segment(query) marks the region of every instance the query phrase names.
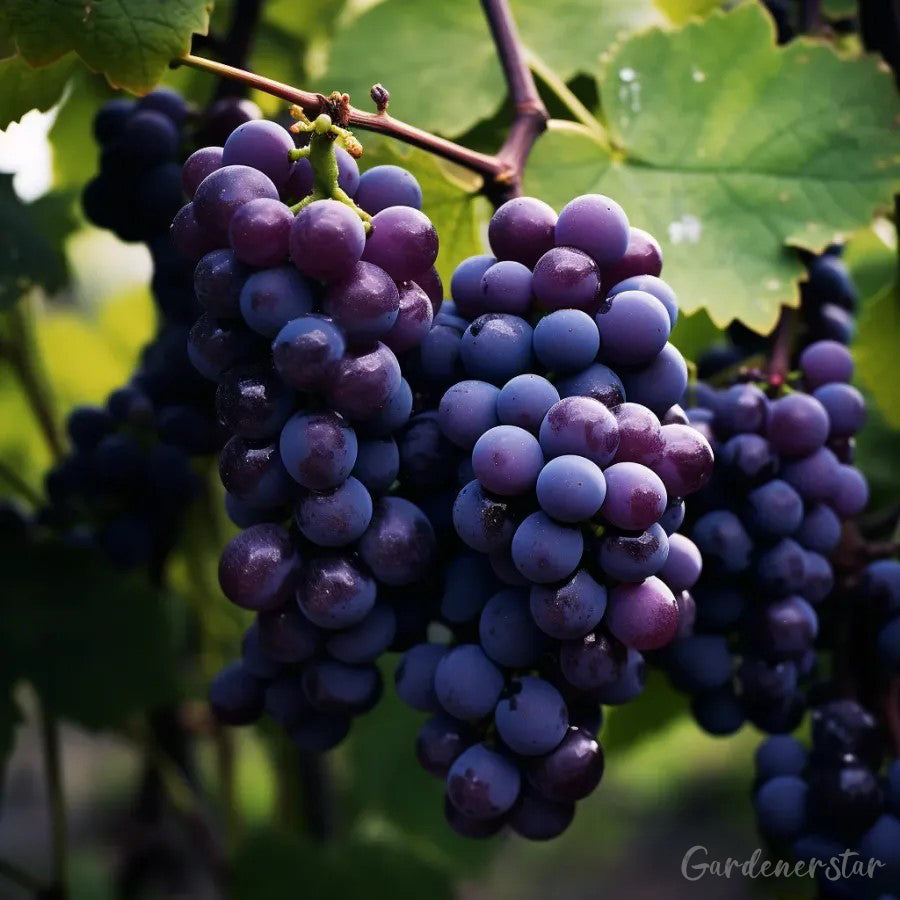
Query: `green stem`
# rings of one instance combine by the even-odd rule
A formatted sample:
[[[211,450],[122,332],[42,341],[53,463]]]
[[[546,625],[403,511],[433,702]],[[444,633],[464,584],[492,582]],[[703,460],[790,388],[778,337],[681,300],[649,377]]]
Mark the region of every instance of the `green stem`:
[[[0,479],[6,482],[18,495],[34,507],[41,507],[44,503],[44,499],[40,493],[30,485],[14,470],[6,463],[0,459]]]
[[[2,352],[12,367],[30,404],[33,413],[53,457],[58,461],[65,453],[65,443],[59,430],[54,398],[38,345],[34,320],[33,302],[31,296],[25,296],[6,313],[8,340],[3,341]]]
[[[55,896],[63,900],[68,896],[68,866],[67,821],[58,723],[55,717],[41,700],[39,716],[50,810],[52,841],[52,879]]]
[[[528,50],[527,57],[529,67],[540,80],[563,104],[572,116],[574,120],[585,126],[596,138],[607,145],[612,146],[608,133],[600,122],[578,98],[561,78],[538,56],[532,52]]]

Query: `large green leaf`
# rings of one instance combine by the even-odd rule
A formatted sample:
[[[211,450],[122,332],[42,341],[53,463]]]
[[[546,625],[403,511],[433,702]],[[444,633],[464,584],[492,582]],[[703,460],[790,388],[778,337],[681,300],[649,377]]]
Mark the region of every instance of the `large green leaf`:
[[[18,55],[0,60],[0,129],[4,129],[12,122],[18,121],[23,115],[33,109],[46,110],[53,106],[60,98],[75,65],[74,57],[66,56],[43,69],[33,69]]]
[[[480,179],[454,166],[449,165],[422,151],[391,141],[372,139],[363,134],[364,150],[360,168],[364,170],[378,164],[394,164],[403,166],[415,175],[423,190],[423,210],[432,220],[441,239],[437,267],[446,285],[456,265],[465,257],[482,252],[482,243],[479,233],[479,223],[489,216],[488,204],[478,194]]]
[[[208,0],[5,0],[18,51],[32,66],[46,66],[73,49],[90,69],[103,73],[112,84],[137,93],[147,92],[160,80],[171,60],[189,51],[192,33],[206,33],[212,3]]]
[[[0,550],[0,594],[4,620],[0,646],[6,667],[16,676],[30,680],[53,712],[94,729],[119,724],[129,713],[175,699],[177,671],[165,608],[159,595],[149,587],[145,577],[119,574],[95,553],[49,542],[24,544],[6,542]]]
[[[13,303],[29,288],[39,284],[51,291],[58,289],[65,283],[67,271],[61,236],[67,231],[66,223],[71,221],[68,202],[57,198],[46,198],[31,204],[24,204],[14,192],[11,175],[0,174],[0,256],[0,310]],[[51,206],[55,206],[55,216],[52,212],[48,221],[47,214]]]
[[[437,5],[416,0],[384,0],[337,33],[333,43],[328,69],[319,86],[324,91],[340,90],[349,92],[359,106],[368,106],[368,91],[375,82],[382,82],[392,93],[392,113],[422,127],[449,135],[460,135],[500,107],[506,93],[499,63],[480,5],[476,0],[447,0]],[[513,11],[528,51],[538,56],[565,81],[579,72],[594,72],[600,57],[621,34],[665,20],[650,0],[563,0],[550,7],[536,0],[512,0]],[[387,53],[374,48],[391,48]]]
[[[724,5],[722,0],[657,0],[657,4],[673,23],[682,24],[694,18],[701,18],[720,8]]]
[[[847,256],[847,263],[860,291],[861,307],[854,346],[857,378],[874,399],[887,423],[895,428],[900,428],[900,397],[896,388],[897,354],[900,343],[900,283],[898,279],[897,248],[888,246],[874,230],[866,229],[851,241]]]
[[[872,58],[844,61],[826,46],[798,40],[783,49],[774,46],[772,22],[757,4],[749,3],[673,33],[654,30],[633,37],[614,52],[603,71],[600,99],[613,148],[583,127],[565,123],[552,127],[536,146],[526,173],[526,189],[559,206],[576,194],[597,190],[621,201],[633,223],[652,232],[662,243],[666,259],[665,276],[672,282],[687,313],[705,307],[717,326],[736,318],[762,333],[773,328],[781,304],[796,305],[802,266],[786,244],[818,249],[838,234],[857,229],[900,185],[900,134],[896,127],[900,104],[887,72]]]

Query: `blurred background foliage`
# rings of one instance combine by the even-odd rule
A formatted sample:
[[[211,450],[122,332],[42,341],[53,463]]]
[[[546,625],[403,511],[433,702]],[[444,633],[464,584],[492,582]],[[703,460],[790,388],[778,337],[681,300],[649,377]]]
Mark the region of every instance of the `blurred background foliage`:
[[[608,762],[604,782],[563,837],[544,847],[506,838],[478,844],[454,836],[442,822],[441,785],[416,767],[412,751],[419,718],[387,691],[382,703],[328,759],[334,838],[324,847],[303,835],[303,790],[273,729],[244,730],[227,739],[210,724],[203,700],[208,676],[234,655],[245,618],[220,597],[215,574],[218,550],[230,534],[212,464],[206,494],[196,506],[168,569],[165,590],[58,550],[53,558],[13,558],[0,546],[3,585],[0,666],[11,692],[0,692],[0,750],[10,750],[0,815],[0,855],[46,873],[49,829],[40,767],[35,690],[63,721],[74,897],[113,898],[123,852],[141,841],[186,869],[187,897],[215,896],[214,866],[191,868],[194,857],[231,856],[234,898],[264,900],[302,889],[306,896],[517,898],[686,895],[680,858],[695,843],[709,847],[711,858],[746,857],[757,844],[748,797],[754,734],[721,741],[702,735],[686,715],[684,700],[656,677],[640,700],[609,716],[602,735]],[[858,380],[874,407],[858,448],[877,510],[900,503],[900,400],[896,380],[900,325],[896,232],[885,216],[900,182],[897,97],[884,64],[864,54],[857,36],[830,24],[856,12],[850,0],[827,0],[821,36],[778,49],[768,12],[751,0],[723,13],[717,0],[568,0],[554,4],[515,0],[512,4],[551,114],[569,121],[540,139],[527,174],[527,188],[555,204],[580,191],[601,188],[639,212],[635,222],[659,235],[686,311],[672,338],[690,360],[716,340],[734,316],[763,332],[774,323],[781,302],[796,306],[802,267],[792,247],[819,249],[834,238],[849,238],[846,259],[863,298],[857,333]],[[139,70],[124,24],[141,23],[140,0],[121,3],[117,52],[97,61],[97,47],[67,43],[63,18],[45,25],[46,69],[29,69],[42,47],[33,27],[15,53],[8,26],[48,12],[50,0],[0,2],[0,128],[0,187],[0,342],[24,334],[56,427],[76,404],[98,404],[128,377],[154,329],[149,255],[85,224],[78,193],[98,167],[91,118],[116,83],[147,90],[158,76],[202,107],[218,88],[207,74],[165,65],[205,22],[205,3],[183,0],[174,38]],[[512,115],[479,3],[467,0],[430,4],[407,0],[265,0],[247,63],[250,69],[298,86],[349,91],[361,107],[373,81],[388,86],[396,115],[485,151],[495,150]],[[419,180],[442,241],[439,268],[446,281],[460,258],[479,251],[490,209],[472,176],[407,147],[363,134],[363,167],[399,159]],[[141,770],[160,753],[146,742],[146,711],[172,701],[200,748],[197,786],[170,764],[161,765],[172,813],[163,833],[137,833],[130,817]],[[53,454],[16,366],[0,357],[0,463],[38,497]],[[688,887],[696,897],[810,896],[807,884],[702,881]],[[240,0],[218,0],[211,13],[210,31],[224,33]],[[254,91],[252,97],[269,116],[284,116],[282,102]],[[0,496],[13,496],[8,480],[0,479]],[[689,216],[703,221],[694,239]]]

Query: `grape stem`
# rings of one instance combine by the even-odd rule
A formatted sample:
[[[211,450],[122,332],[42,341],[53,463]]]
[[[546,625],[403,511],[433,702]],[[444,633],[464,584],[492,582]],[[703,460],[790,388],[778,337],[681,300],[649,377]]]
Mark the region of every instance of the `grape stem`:
[[[771,382],[783,383],[790,370],[790,359],[796,319],[796,308],[783,306],[772,339],[772,345],[767,372]]]
[[[411,125],[393,117],[387,112],[386,101],[376,101],[379,110],[375,113],[367,112],[350,105],[348,97],[342,105],[318,93],[302,90],[229,64],[187,54],[173,61],[173,65],[184,65],[234,81],[295,104],[311,119],[327,113],[338,126],[353,126],[402,141],[479,174],[484,180],[483,191],[495,205],[521,193],[523,172],[526,160],[538,136],[545,130],[549,115],[537,89],[507,0],[481,0],[495,44],[514,108],[514,117],[505,140],[496,154],[485,154]]]

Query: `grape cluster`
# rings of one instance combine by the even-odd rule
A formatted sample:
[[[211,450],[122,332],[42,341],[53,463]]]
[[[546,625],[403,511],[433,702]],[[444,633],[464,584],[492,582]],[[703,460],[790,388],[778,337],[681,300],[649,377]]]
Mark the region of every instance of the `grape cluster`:
[[[87,186],[83,198],[84,212],[95,225],[110,229],[122,239],[147,243],[153,263],[151,290],[159,321],[157,336],[142,350],[140,362],[128,384],[112,392],[103,407],[79,406],[68,416],[67,429],[72,451],[47,474],[46,487],[50,505],[42,514],[44,521],[81,543],[97,543],[113,563],[128,568],[146,564],[157,571],[177,538],[179,523],[200,486],[189,457],[210,455],[220,448],[224,437],[215,414],[213,389],[191,366],[187,353],[188,328],[199,312],[192,285],[192,268],[175,248],[169,234],[169,219],[183,202],[179,159],[189,108],[176,92],[159,88],[136,102],[117,97],[98,110],[93,129],[101,148],[101,173]],[[216,115],[252,116],[253,109],[231,103]]]
[[[895,895],[900,885],[900,760],[883,766],[883,737],[874,716],[854,700],[838,698],[817,706],[812,713],[811,749],[789,735],[770,736],[757,750],[754,804],[760,833],[778,850],[808,863],[819,860],[817,877],[823,897],[838,900],[882,900]]]
[[[347,133],[317,119],[323,131],[310,134],[309,155],[296,152],[293,134],[275,122],[253,121],[235,129],[221,148],[203,147],[186,160],[182,175],[190,202],[175,216],[171,233],[184,254],[195,260],[194,289],[205,311],[191,329],[187,351],[198,372],[215,382],[218,417],[230,434],[218,460],[229,516],[242,530],[223,551],[218,575],[226,597],[257,616],[244,638],[241,660],[226,667],[210,685],[211,706],[223,722],[246,725],[265,713],[285,728],[300,749],[321,752],[334,746],[347,734],[351,719],[376,703],[383,687],[375,660],[403,637],[393,597],[416,590],[434,559],[437,544],[430,521],[413,502],[389,493],[399,474],[399,451],[393,436],[410,418],[414,396],[397,360],[426,336],[443,295],[434,265],[438,247],[437,233],[421,210],[422,192],[413,175],[396,166],[378,166],[360,175],[355,160],[339,142]],[[315,166],[332,174],[334,183],[322,183]]]
[[[893,559],[882,559],[871,563],[864,569],[861,584],[862,599],[867,605],[866,613],[869,624],[878,631],[875,640],[878,662],[887,672],[895,676],[900,674],[900,561]]]
[[[699,489],[712,474],[712,449],[675,406],[688,383],[684,359],[667,340],[678,316],[675,293],[659,276],[662,253],[651,235],[630,226],[622,208],[607,196],[587,195],[572,200],[559,214],[537,198],[516,198],[499,207],[488,225],[492,255],[472,256],[457,267],[451,281],[452,302],[446,302],[410,367],[416,394],[431,398],[432,407],[413,418],[400,439],[401,485],[423,498],[446,554],[438,617],[452,640],[422,642],[408,649],[396,671],[396,689],[408,706],[433,714],[418,734],[417,757],[427,772],[446,780],[446,815],[451,826],[465,836],[484,837],[507,825],[529,839],[549,839],[566,830],[577,802],[593,791],[603,772],[602,750],[596,739],[603,704],[624,704],[643,690],[645,652],[664,647],[690,622],[688,589],[700,574],[700,556],[691,542],[675,533],[684,515],[683,498]]]
[[[763,730],[776,733],[791,731],[799,724],[807,707],[802,686],[816,667],[815,641],[819,630],[819,609],[833,591],[834,577],[829,558],[841,539],[842,521],[856,516],[866,505],[869,490],[862,474],[853,466],[854,436],[865,420],[865,403],[860,393],[849,384],[854,365],[846,347],[831,340],[810,344],[799,357],[800,378],[789,388],[741,382],[719,391],[700,384],[693,393],[697,406],[687,410],[688,417],[716,446],[716,475],[698,497],[694,508],[703,513],[691,525],[691,536],[703,556],[704,572],[694,591],[696,606],[695,633],[673,644],[664,660],[675,686],[693,695],[694,713],[701,726],[715,734],[733,733],[747,719]]]

